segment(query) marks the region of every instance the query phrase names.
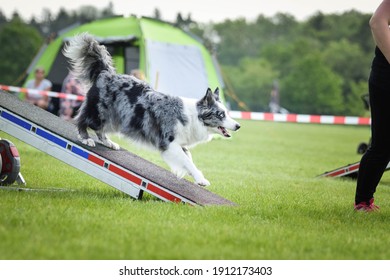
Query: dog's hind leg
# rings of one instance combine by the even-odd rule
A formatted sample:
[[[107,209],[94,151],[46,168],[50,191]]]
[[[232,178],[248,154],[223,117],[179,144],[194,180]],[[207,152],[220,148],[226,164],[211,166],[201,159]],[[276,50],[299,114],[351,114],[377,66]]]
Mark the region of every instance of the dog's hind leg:
[[[78,137],[81,142],[85,145],[93,147],[95,147],[95,141],[91,138],[90,138],[87,130],[87,126],[83,123],[78,123]]]
[[[86,145],[93,147],[95,147],[95,141],[91,138],[90,137],[87,130],[90,125],[91,121],[90,120],[92,119],[88,110],[86,110],[88,99],[87,102],[84,102],[79,110],[78,114],[76,118],[76,121],[78,133],[78,137],[81,142]]]
[[[209,186],[210,182],[205,178],[201,171],[197,169],[197,168],[191,159],[191,155],[186,152],[181,146],[174,142],[169,144],[168,149],[167,149],[161,153],[163,159],[170,167],[173,173],[177,175],[182,175],[188,173],[193,177],[196,183],[201,186]]]
[[[102,143],[104,145],[114,150],[119,150],[120,148],[120,146],[116,143],[112,141],[108,138],[106,134],[100,131],[95,131],[96,134],[99,139]]]

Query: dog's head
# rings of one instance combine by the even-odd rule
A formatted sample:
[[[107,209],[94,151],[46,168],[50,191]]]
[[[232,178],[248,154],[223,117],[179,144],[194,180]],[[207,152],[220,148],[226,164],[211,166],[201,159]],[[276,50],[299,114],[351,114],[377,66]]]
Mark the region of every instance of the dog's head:
[[[229,117],[226,107],[220,102],[219,93],[218,87],[214,92],[209,88],[203,98],[197,102],[198,117],[201,122],[206,126],[211,133],[217,133],[225,137],[232,137],[227,130],[235,131],[240,128],[240,124]]]

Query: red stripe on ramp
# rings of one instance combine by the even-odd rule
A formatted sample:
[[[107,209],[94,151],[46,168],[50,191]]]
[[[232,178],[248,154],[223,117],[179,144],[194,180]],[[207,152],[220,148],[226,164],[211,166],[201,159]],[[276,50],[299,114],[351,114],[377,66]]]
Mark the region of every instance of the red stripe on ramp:
[[[129,180],[134,183],[138,185],[140,185],[142,184],[142,180],[141,179],[126,171],[122,169],[117,167],[117,166],[110,164],[108,169],[114,173],[124,178]]]
[[[101,159],[91,154],[88,155],[88,160],[91,161],[100,166],[104,166],[104,160]]]
[[[148,190],[170,201],[178,203],[181,202],[181,199],[177,197],[150,183],[148,183],[147,187],[147,191]]]

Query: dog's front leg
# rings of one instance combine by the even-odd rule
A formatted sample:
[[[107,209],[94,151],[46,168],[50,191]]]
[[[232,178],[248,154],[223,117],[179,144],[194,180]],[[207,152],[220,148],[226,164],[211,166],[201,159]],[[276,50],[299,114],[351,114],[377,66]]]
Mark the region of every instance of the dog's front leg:
[[[170,167],[173,173],[180,175],[184,173],[189,173],[194,179],[197,184],[201,186],[209,186],[210,182],[205,178],[201,171],[197,169],[197,168],[191,159],[186,153],[181,146],[174,142],[173,142],[167,147],[169,148],[161,153],[163,159]]]
[[[190,159],[192,162],[192,157],[191,153],[188,148],[184,147],[182,147],[182,148],[184,152]]]
[[[78,137],[81,142],[86,145],[91,147],[95,147],[96,146],[94,140],[91,138],[90,138],[88,133],[86,127],[81,127],[79,126],[78,130],[79,132]]]
[[[99,139],[105,146],[114,150],[119,150],[120,148],[120,146],[116,143],[112,141],[108,138],[106,134],[100,131],[95,131],[96,134]]]

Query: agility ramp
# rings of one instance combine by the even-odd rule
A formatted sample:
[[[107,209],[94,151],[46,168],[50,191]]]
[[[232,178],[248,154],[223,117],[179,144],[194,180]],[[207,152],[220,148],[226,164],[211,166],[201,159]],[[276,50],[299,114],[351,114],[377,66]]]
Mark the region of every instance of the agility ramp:
[[[150,162],[128,151],[122,149],[118,151],[112,150],[99,144],[95,147],[90,147],[82,144],[77,138],[77,130],[74,124],[63,120],[53,114],[20,100],[13,95],[0,90],[0,130],[74,167],[127,194],[136,199],[141,199],[144,191],[164,201],[194,205],[234,205],[234,203],[184,179],[179,179],[169,171]]]
[[[335,169],[331,171],[326,172],[318,176],[319,177],[346,177],[357,178],[358,173],[360,165],[360,161],[352,164],[349,164],[345,166]],[[389,162],[385,170],[386,171],[390,169],[390,162]]]

